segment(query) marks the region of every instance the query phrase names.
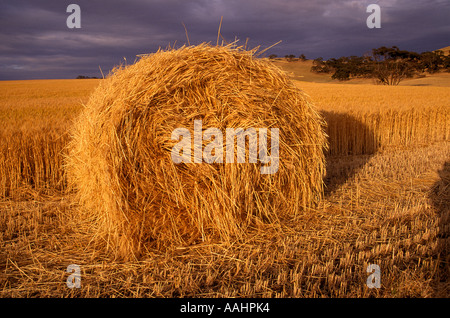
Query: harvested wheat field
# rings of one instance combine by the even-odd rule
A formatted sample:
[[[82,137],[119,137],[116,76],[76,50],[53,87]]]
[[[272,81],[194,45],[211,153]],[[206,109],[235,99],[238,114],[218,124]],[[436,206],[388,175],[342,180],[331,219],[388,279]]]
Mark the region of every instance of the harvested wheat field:
[[[132,66],[117,69],[114,75],[104,80],[54,80],[0,82],[0,297],[432,297],[449,297],[450,165],[450,92],[444,87],[383,86],[324,83],[291,82],[277,69],[245,52],[204,46],[157,53],[141,59]],[[275,174],[260,174],[261,162],[175,164],[171,161],[172,131],[179,126],[194,130],[194,120],[200,116],[204,127],[262,128],[275,126],[280,129],[279,169]],[[72,264],[80,265],[81,288],[68,288],[66,268]],[[368,288],[368,264],[378,265],[381,273],[379,288]],[[225,64],[228,71],[218,74],[203,50],[220,50],[216,62]],[[159,62],[171,65],[160,78]],[[199,62],[183,66],[187,57]],[[197,78],[190,90],[183,88]]]

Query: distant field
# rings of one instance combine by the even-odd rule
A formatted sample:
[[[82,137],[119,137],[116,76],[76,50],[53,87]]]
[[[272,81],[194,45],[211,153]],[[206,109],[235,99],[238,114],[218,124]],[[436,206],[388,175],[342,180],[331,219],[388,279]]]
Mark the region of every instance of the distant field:
[[[47,191],[64,188],[64,173],[61,153],[68,139],[67,130],[72,120],[82,108],[82,103],[87,101],[89,94],[99,84],[98,80],[35,80],[31,81],[0,81],[0,136],[2,141],[0,145],[0,196],[17,194],[19,189],[43,189]]]
[[[16,131],[17,130],[27,133],[32,129],[39,129],[44,128],[57,130],[61,128],[65,129],[68,122],[81,108],[82,103],[87,101],[88,97],[91,92],[98,84],[99,80],[32,80],[28,81],[0,81],[0,120],[3,124],[0,129],[4,133],[8,130]]]
[[[326,194],[320,205],[295,219],[283,221],[283,231],[257,232],[249,241],[228,245],[223,243],[198,245],[164,252],[152,251],[147,258],[139,262],[117,263],[108,256],[89,249],[85,229],[90,225],[71,218],[71,212],[78,207],[71,201],[72,193],[66,188],[62,157],[69,136],[66,131],[100,80],[2,81],[0,88],[0,297],[243,297],[369,297],[412,297],[449,296],[450,196],[450,105],[449,77],[444,74],[422,79],[410,80],[413,85],[426,84],[430,86],[407,86],[389,87],[367,84],[337,83],[327,76],[309,73],[310,62],[279,62],[291,71],[296,84],[310,96],[327,121],[330,147],[327,159]],[[82,289],[66,288],[67,266],[76,263],[82,267]],[[381,269],[381,289],[369,289],[366,285],[368,264],[378,264]]]

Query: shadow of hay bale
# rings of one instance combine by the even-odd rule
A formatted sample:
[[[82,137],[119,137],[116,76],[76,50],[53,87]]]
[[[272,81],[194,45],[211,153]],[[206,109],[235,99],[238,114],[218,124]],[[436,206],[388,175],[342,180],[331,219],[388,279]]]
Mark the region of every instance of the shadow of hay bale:
[[[336,112],[322,111],[321,113],[327,123],[326,133],[328,134],[329,148],[327,156],[358,155],[375,154],[379,147],[379,143],[375,134],[370,128],[355,117],[348,113],[340,113]]]
[[[327,124],[326,132],[328,136],[329,148],[326,154],[326,176],[324,177],[325,189],[325,195],[332,193],[360,170],[380,148],[375,133],[369,127],[353,116],[347,113],[343,113],[324,111],[320,111]]]
[[[450,259],[450,197],[450,161],[447,161],[439,172],[440,179],[432,187],[430,193],[430,198],[437,211],[439,219],[438,225],[439,231],[437,238],[438,242],[434,257],[439,260],[439,266],[437,266],[433,281],[434,287],[435,297],[448,297],[450,290],[450,269],[449,265]]]

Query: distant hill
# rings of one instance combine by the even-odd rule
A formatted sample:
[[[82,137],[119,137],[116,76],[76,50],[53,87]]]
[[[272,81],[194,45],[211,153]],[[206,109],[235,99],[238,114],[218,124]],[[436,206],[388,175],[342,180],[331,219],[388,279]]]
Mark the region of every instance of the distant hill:
[[[291,79],[298,81],[321,83],[353,84],[373,84],[376,82],[372,79],[357,78],[346,81],[340,81],[332,79],[330,74],[319,74],[311,72],[312,60],[301,61],[301,60],[288,61],[284,58],[276,58],[269,60],[275,65],[279,67],[286,72]],[[450,73],[444,72],[440,72],[433,74],[428,74],[413,78],[404,80],[398,85],[403,86],[439,86],[450,87]],[[449,54],[450,46],[442,49],[446,54]]]
[[[445,55],[449,55],[450,53],[450,46],[445,47],[440,49],[439,50],[443,51]]]
[[[310,82],[325,83],[333,82],[334,80],[331,79],[331,74],[319,74],[311,72],[311,69],[313,61],[309,60],[302,61],[298,60],[292,61],[288,61],[284,58],[277,58],[270,60],[271,62],[285,71],[292,79],[297,80]]]

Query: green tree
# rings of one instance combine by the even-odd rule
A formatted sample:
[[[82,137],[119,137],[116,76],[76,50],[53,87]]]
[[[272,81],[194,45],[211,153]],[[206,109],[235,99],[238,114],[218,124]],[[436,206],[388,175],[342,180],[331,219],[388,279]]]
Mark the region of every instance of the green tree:
[[[381,83],[385,85],[398,85],[403,80],[414,75],[417,69],[416,52],[401,51],[395,46],[389,48],[383,47],[372,50],[373,70],[373,77],[377,79]]]
[[[437,72],[442,69],[445,68],[445,56],[442,51],[438,50],[439,51],[431,52],[424,52],[420,54],[420,56],[419,69],[423,72],[427,72],[432,74]]]
[[[296,56],[292,54],[290,55],[285,55],[285,58],[289,61],[294,61],[295,57]]]
[[[324,58],[320,57],[313,60],[313,64],[311,68],[311,71],[315,73],[329,73],[332,71],[331,69],[323,59]]]

